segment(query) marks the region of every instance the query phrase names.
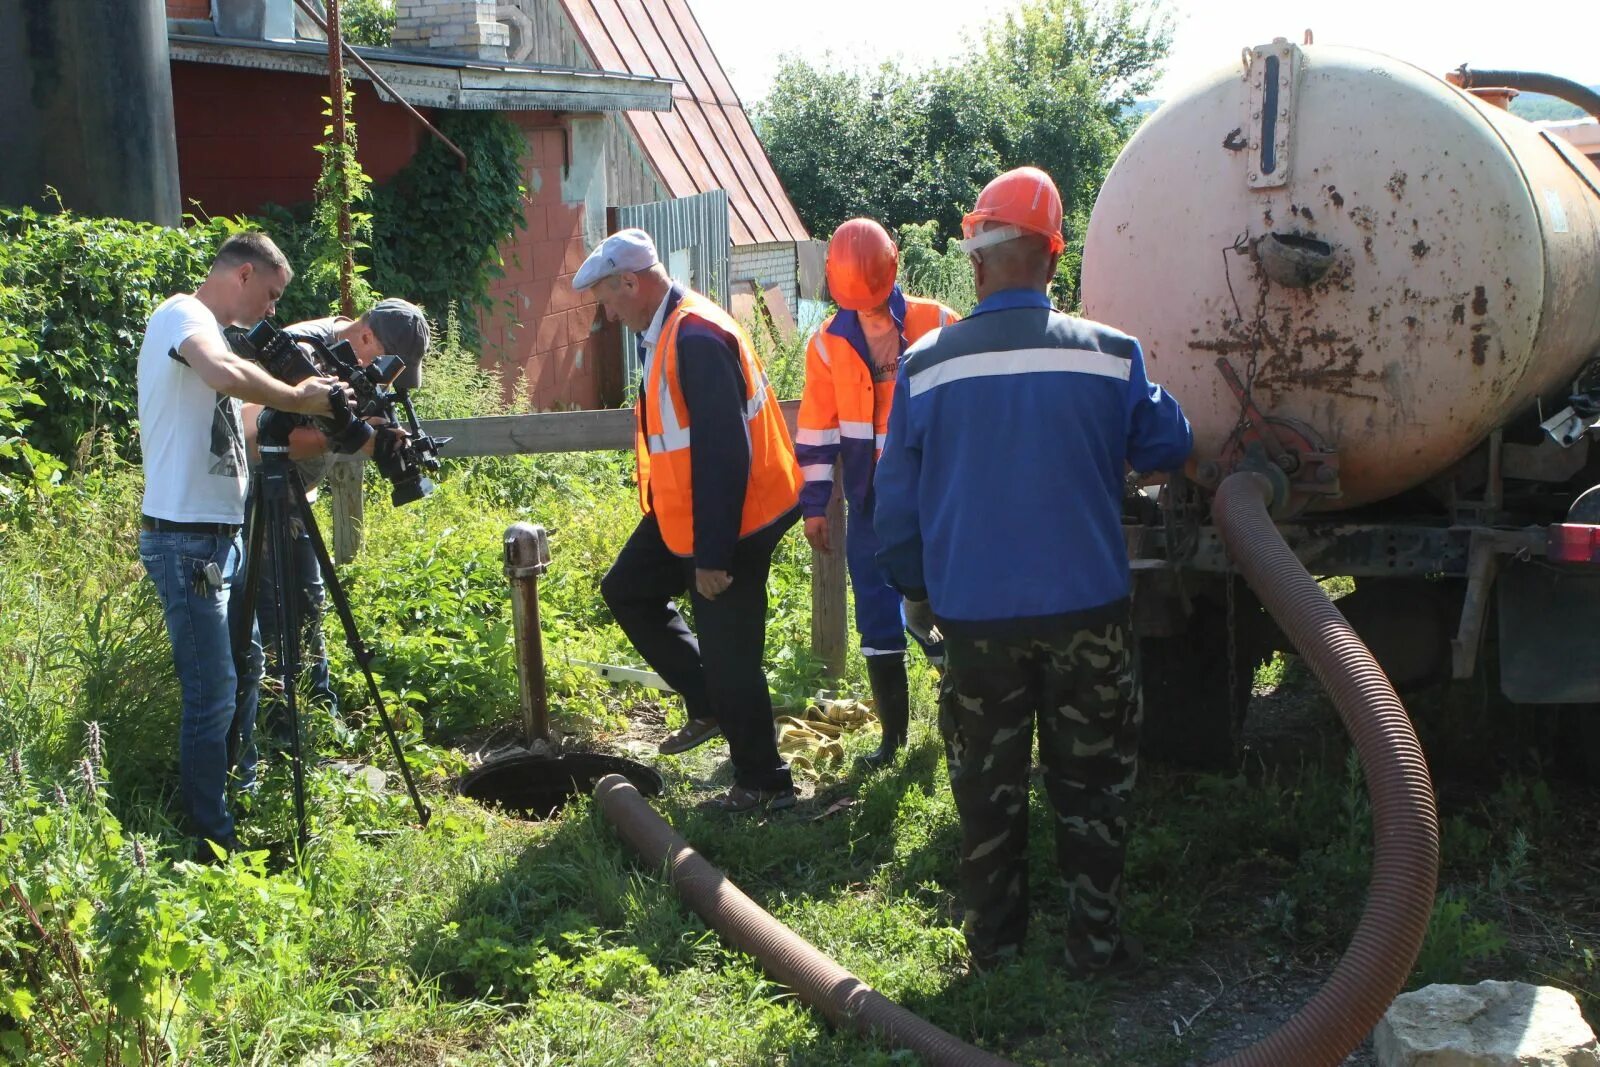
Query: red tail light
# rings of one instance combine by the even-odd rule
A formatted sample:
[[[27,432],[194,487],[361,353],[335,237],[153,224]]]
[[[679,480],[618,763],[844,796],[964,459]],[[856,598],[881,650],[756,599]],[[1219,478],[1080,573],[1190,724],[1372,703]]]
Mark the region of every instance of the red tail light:
[[[1600,525],[1568,524],[1556,524],[1548,527],[1547,542],[1547,557],[1551,562],[1573,564],[1600,564]]]

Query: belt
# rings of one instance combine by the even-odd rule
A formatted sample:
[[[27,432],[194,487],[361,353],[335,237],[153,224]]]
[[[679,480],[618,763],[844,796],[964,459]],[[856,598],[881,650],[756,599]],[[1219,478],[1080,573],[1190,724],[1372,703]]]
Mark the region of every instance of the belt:
[[[242,527],[238,524],[195,522],[181,522],[156,518],[146,515],[141,515],[140,529],[147,532],[208,534],[231,538],[237,535]]]

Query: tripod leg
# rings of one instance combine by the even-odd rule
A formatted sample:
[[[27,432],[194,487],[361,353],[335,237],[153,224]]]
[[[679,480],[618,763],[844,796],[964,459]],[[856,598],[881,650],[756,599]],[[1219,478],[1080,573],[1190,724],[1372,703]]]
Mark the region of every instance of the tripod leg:
[[[377,711],[421,825],[426,827],[431,816],[416,787],[400,741],[388,714],[370,666],[373,656],[362,640],[356,625],[347,597],[338,577],[302,487],[296,481],[293,486],[295,500],[323,575],[329,595],[343,626],[346,643],[363,672],[372,702]]]
[[[302,726],[299,714],[296,689],[299,670],[299,629],[298,606],[291,594],[296,578],[290,526],[291,514],[289,496],[299,483],[292,472],[272,474],[263,496],[267,534],[270,539],[272,579],[276,586],[274,613],[277,676],[281,685],[283,706],[289,722],[297,844],[303,849],[309,838],[306,810],[306,791],[302,744]]]

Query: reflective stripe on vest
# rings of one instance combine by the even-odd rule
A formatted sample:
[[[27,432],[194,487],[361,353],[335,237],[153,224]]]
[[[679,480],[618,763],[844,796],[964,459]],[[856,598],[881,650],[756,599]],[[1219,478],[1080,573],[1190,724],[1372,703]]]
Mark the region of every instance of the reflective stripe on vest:
[[[769,402],[773,394],[762,366],[742,329],[722,308],[688,289],[663,325],[660,338],[645,371],[640,398],[648,398],[637,433],[636,449],[641,507],[657,517],[665,544],[678,556],[692,556],[694,542],[690,452],[692,432],[678,377],[678,334],[684,322],[692,316],[709,323],[735,339],[747,393],[744,406],[744,434],[751,459],[739,534],[742,538],[778,520],[796,504],[802,478],[779,404]]]

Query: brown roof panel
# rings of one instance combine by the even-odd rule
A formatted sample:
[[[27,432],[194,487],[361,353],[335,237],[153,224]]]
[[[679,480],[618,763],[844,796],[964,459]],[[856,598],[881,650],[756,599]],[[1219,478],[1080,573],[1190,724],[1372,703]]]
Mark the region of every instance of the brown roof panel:
[[[742,146],[740,137],[722,105],[704,66],[707,58],[716,66],[709,49],[698,50],[691,46],[674,17],[671,5],[658,5],[653,20],[671,54],[686,57],[678,66],[680,79],[691,89],[710,140],[697,138],[705,148],[705,154],[720,178],[739,184],[737,200],[730,184],[730,205],[740,212],[761,243],[786,240],[780,234],[783,225],[782,210],[768,188],[760,179],[759,168],[771,169],[763,156],[753,161]],[[698,127],[691,107],[682,107],[691,129]],[[636,5],[640,0],[623,0]]]
[[[677,80],[670,112],[627,112],[627,119],[645,155],[672,196],[681,197],[723,187],[729,194],[731,239],[735,245],[806,240],[808,236],[725,73],[706,40],[686,0],[560,0],[579,37],[599,68]]]
[[[780,212],[780,218],[773,220],[773,225],[789,233],[805,233],[805,227],[782,185],[732,85],[710,47],[690,6],[680,1],[670,5],[675,14],[675,21],[689,51],[698,56],[709,57],[710,63],[701,63],[701,69],[711,84],[712,93],[731,128],[735,131],[748,163],[750,173],[759,179]]]

